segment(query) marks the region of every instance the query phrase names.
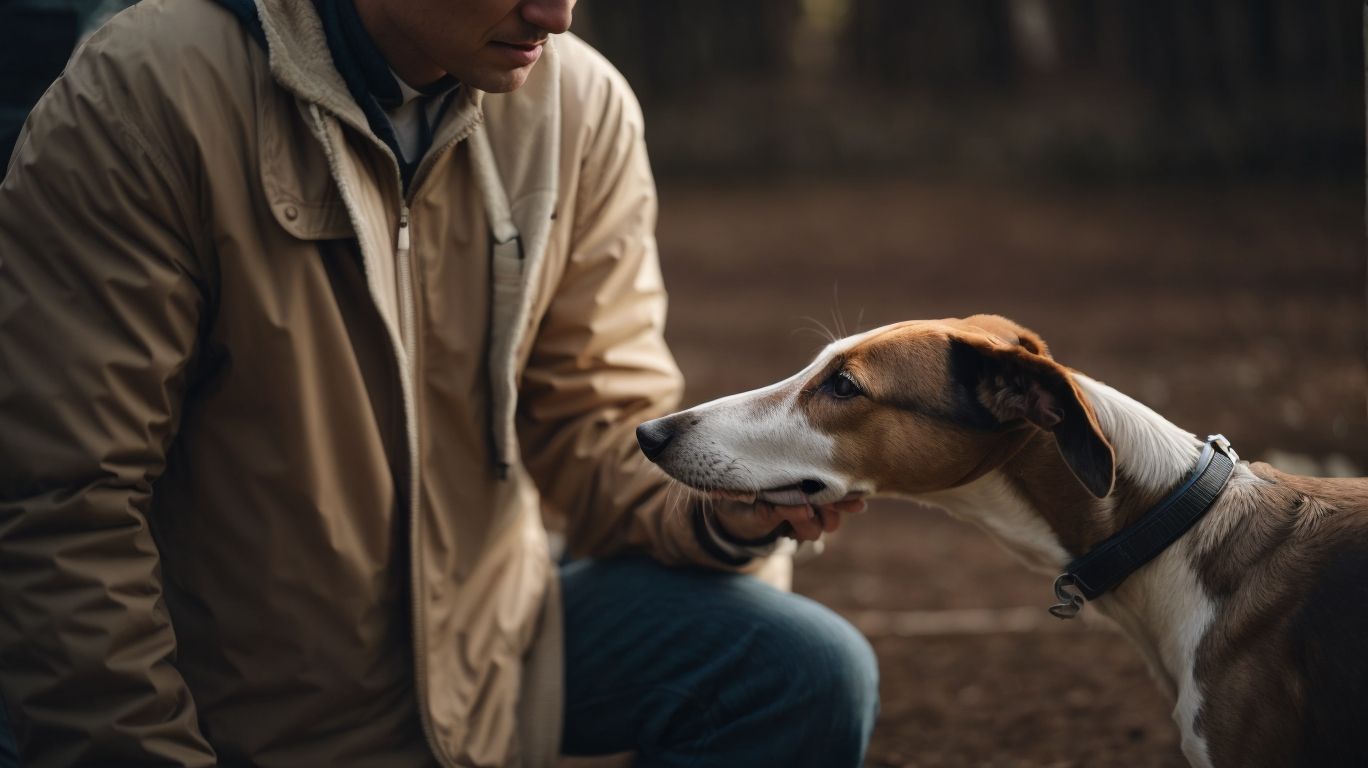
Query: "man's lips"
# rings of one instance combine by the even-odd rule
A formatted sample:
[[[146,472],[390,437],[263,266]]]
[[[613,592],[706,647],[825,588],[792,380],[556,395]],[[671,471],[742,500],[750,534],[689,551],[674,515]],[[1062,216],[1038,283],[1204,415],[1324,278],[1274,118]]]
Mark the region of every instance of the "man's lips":
[[[512,42],[492,41],[487,45],[497,56],[516,66],[525,66],[536,62],[540,57],[545,40],[530,42]]]

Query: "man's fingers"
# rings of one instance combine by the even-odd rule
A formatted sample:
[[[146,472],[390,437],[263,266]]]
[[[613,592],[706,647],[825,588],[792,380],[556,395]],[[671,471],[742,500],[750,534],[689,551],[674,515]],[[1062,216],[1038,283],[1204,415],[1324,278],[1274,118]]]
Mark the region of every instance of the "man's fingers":
[[[771,505],[776,521],[784,520],[796,525],[808,522],[815,519],[816,514],[814,509],[808,505]]]
[[[834,532],[839,529],[842,522],[843,513],[834,509],[828,508],[825,512],[819,508],[819,517],[822,522],[822,528],[824,532]]]
[[[837,501],[825,506],[844,514],[854,514],[862,512],[867,508],[867,501],[863,498],[855,498]]]
[[[819,506],[807,505],[776,505],[765,502],[756,503],[757,512],[767,524],[777,526],[786,521],[789,525],[792,538],[801,541],[812,541],[818,539],[825,532],[834,532],[842,525],[844,515],[863,512],[867,505],[864,498],[850,498]]]
[[[815,541],[821,537],[823,530],[821,525],[815,517],[800,523],[789,523],[793,526],[794,532],[794,538],[799,541]]]
[[[788,522],[793,530],[793,538],[802,541],[812,541],[820,537],[823,531],[821,519],[810,505],[794,506],[781,506],[775,505],[774,510],[776,515]]]

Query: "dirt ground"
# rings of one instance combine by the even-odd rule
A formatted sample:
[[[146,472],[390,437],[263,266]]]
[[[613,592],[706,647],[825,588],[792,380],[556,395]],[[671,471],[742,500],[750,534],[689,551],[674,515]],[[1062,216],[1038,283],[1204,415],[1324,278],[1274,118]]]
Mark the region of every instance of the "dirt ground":
[[[1057,358],[1136,397],[1195,433],[1224,432],[1244,457],[1328,473],[1363,474],[1368,462],[1365,421],[1363,206],[1358,188],[1158,188],[1086,192],[960,183],[788,182],[725,185],[663,184],[659,238],[671,303],[669,338],[689,381],[689,403],[769,383],[798,369],[824,342],[822,326],[856,330],[898,320],[992,312],[1008,315],[1043,335]],[[1099,620],[1062,623],[1045,614],[1051,578],[1024,569],[980,532],[936,512],[894,502],[876,502],[796,570],[796,589],[847,615],[868,634],[881,662],[883,705],[869,757],[870,766],[1183,766],[1167,702],[1126,640]]]

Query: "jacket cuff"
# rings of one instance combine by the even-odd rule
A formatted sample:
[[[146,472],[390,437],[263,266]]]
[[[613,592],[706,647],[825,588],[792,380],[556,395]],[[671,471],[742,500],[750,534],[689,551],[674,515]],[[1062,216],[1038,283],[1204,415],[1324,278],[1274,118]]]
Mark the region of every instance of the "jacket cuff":
[[[738,539],[726,533],[716,521],[713,514],[702,505],[694,507],[693,522],[695,536],[701,548],[711,556],[730,566],[739,566],[744,565],[754,558],[766,557],[775,551],[781,531],[778,529],[764,538],[755,540],[746,540]]]

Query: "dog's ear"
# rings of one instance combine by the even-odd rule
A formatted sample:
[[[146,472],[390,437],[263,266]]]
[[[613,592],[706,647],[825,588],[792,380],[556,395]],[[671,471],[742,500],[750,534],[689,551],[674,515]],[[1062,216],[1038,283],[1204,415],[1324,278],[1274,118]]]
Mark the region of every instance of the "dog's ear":
[[[971,316],[960,321],[960,325],[970,332],[977,330],[1002,339],[1010,344],[1015,344],[1034,354],[1050,357],[1047,345],[1039,335],[1007,318],[999,315],[982,314]]]
[[[1112,447],[1103,434],[1092,409],[1065,368],[1054,361],[1022,344],[1010,344],[996,335],[965,333],[951,337],[953,365],[958,379],[970,388],[971,396],[999,422],[1026,421],[1053,434],[1063,459],[1076,477],[1094,497],[1101,498],[1110,494],[1115,483],[1115,455]]]

